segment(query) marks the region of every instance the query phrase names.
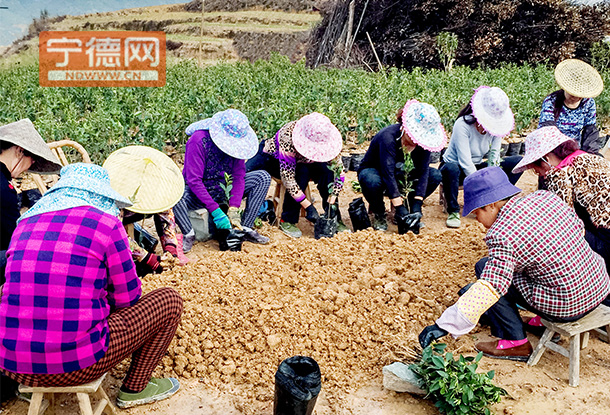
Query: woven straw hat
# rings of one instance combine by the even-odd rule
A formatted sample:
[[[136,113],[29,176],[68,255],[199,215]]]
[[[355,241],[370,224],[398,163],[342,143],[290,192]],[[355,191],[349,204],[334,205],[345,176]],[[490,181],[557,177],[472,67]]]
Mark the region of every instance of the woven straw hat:
[[[62,167],[61,162],[49,148],[32,123],[29,119],[23,119],[12,123],[0,126],[0,141],[5,141],[17,145],[33,155],[34,162],[28,171],[40,174],[47,174],[58,173]]]
[[[402,128],[411,138],[414,142],[423,148],[430,151],[439,151],[443,149],[447,142],[447,136],[438,113],[432,105],[420,102],[416,100],[409,100],[404,106],[402,114]]]
[[[509,105],[509,99],[505,92],[499,87],[480,86],[472,96],[471,103],[473,114],[476,119],[483,128],[493,136],[503,137],[509,134],[514,127],[514,116]]]
[[[559,63],[555,70],[555,78],[557,83],[563,90],[576,97],[583,98],[593,98],[598,96],[603,90],[603,81],[600,75],[595,68],[583,61],[576,59],[568,59]]]
[[[133,203],[129,210],[137,213],[150,214],[164,211],[174,206],[182,197],[185,185],[182,174],[178,166],[166,155],[160,151],[146,146],[128,146],[113,152],[106,160],[103,165],[109,172],[111,186]]]
[[[314,112],[299,119],[295,124],[292,134],[292,139],[295,149],[304,157],[315,162],[327,162],[338,156],[341,151],[343,143],[341,133],[326,115]]]

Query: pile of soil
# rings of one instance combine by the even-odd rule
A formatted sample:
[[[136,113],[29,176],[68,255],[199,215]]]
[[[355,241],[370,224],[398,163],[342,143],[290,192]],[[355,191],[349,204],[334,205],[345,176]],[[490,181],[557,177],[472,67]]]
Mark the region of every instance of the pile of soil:
[[[310,355],[320,364],[325,389],[346,391],[353,387],[355,376],[371,377],[379,373],[380,367],[396,360],[397,345],[417,344],[416,337],[423,327],[429,324],[457,299],[457,290],[473,279],[473,264],[486,253],[481,227],[473,224],[454,232],[423,236],[387,234],[370,230],[354,233],[342,233],[332,239],[313,240],[309,238],[274,244],[261,249],[246,244],[246,252],[219,252],[144,281],[144,291],[166,286],[174,287],[184,297],[185,305],[181,325],[162,365],[162,372],[182,378],[201,378],[201,382],[210,387],[230,384],[241,385],[243,399],[265,402],[273,399],[274,374],[281,360],[294,355]]]

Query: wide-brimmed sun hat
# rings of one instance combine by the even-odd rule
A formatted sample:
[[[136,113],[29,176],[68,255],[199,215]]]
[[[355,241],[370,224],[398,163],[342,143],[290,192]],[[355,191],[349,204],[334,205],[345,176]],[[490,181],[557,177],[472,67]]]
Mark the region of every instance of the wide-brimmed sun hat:
[[[45,195],[52,193],[64,188],[71,188],[84,190],[90,193],[95,194],[114,200],[116,205],[119,209],[129,207],[133,203],[112,188],[107,170],[100,166],[90,163],[74,163],[63,167],[60,172],[60,179]]]
[[[34,162],[28,171],[40,174],[55,174],[59,172],[62,167],[60,160],[57,157],[50,149],[35,128],[32,122],[28,119],[23,119],[15,122],[0,126],[0,141],[5,141],[17,145],[33,155]]]
[[[477,171],[466,177],[464,181],[464,200],[463,215],[466,216],[474,210],[507,198],[521,192],[521,189],[511,184],[505,172],[499,167],[495,166],[485,168]]]
[[[328,117],[316,112],[314,112],[299,119],[295,124],[292,134],[292,141],[297,152],[306,158],[315,162],[327,162],[338,156],[341,151],[343,142],[340,131],[332,123]]]
[[[530,165],[552,151],[561,144],[572,139],[564,134],[555,126],[545,126],[531,132],[526,138],[524,143],[525,147],[525,154],[518,164],[516,165],[512,171],[514,173],[520,173],[531,168]]]
[[[600,75],[595,68],[583,61],[578,59],[566,59],[558,64],[555,70],[555,79],[561,89],[576,97],[583,98],[591,98],[596,97],[603,91],[603,81]]]
[[[443,149],[447,142],[447,136],[438,113],[432,105],[414,100],[408,100],[404,107],[402,114],[402,128],[416,144],[429,151],[439,151]]]
[[[241,111],[234,109],[228,109],[215,114],[210,118],[193,123],[186,128],[186,135],[191,135],[197,130],[208,130],[212,140],[217,147],[226,154],[237,159],[241,159],[246,160],[254,156],[258,150],[258,139],[255,132],[250,126],[248,118]]]
[[[115,151],[104,162],[103,167],[107,169],[112,188],[133,203],[129,210],[137,213],[148,214],[162,212],[174,206],[181,198],[184,191],[185,183],[180,169],[171,158],[160,151],[146,146],[128,146]]]
[[[505,92],[499,87],[480,86],[475,91],[472,97],[471,102],[474,117],[485,130],[494,136],[503,137],[509,134],[514,129],[514,116],[509,104],[509,99]]]

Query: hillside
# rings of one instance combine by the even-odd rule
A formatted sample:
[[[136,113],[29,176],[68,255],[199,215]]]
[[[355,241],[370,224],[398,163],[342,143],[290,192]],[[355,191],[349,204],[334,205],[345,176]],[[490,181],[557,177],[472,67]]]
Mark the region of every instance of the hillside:
[[[203,37],[201,36],[202,24],[202,15],[199,11],[187,12],[183,4],[128,9],[111,12],[69,16],[60,21],[48,24],[48,30],[159,30],[167,32],[169,56],[178,57],[191,57],[199,59],[202,64],[211,64],[221,61],[230,62],[242,59],[255,60],[259,58],[267,58],[273,51],[287,56],[293,61],[301,59],[305,52],[305,43],[309,35],[309,31],[320,19],[320,14],[312,12],[288,12],[257,9],[234,11],[211,11],[203,14]],[[23,42],[14,44],[0,56],[0,60],[6,63],[27,62],[37,58],[38,38],[34,37]]]

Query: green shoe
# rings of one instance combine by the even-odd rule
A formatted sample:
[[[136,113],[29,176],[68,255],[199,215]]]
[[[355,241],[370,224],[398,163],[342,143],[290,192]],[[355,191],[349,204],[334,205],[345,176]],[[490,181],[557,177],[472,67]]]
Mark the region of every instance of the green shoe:
[[[294,238],[299,238],[303,235],[302,234],[301,230],[294,224],[287,222],[285,222],[281,221],[279,227],[282,232],[288,236]]]
[[[386,231],[388,228],[388,226],[385,214],[381,215],[375,214],[372,226],[373,226],[373,229],[377,230]]]
[[[461,225],[460,215],[459,212],[451,212],[453,213],[449,213],[446,223],[447,227],[452,228],[459,228]]]
[[[117,399],[117,406],[121,408],[128,408],[139,405],[146,404],[166,399],[178,391],[180,385],[177,379],[173,378],[152,378],[144,390],[138,393],[127,393],[120,390]]]
[[[338,221],[337,228],[337,232],[351,232],[351,231],[342,221]]]

